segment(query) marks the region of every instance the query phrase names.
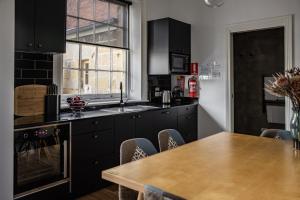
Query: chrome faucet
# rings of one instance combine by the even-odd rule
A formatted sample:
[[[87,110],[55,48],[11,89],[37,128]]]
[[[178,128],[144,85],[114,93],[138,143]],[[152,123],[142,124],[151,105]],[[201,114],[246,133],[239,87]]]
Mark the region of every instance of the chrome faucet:
[[[120,84],[120,95],[121,93],[120,98],[120,105],[121,109],[124,109],[125,104],[123,100],[123,85],[121,81]]]

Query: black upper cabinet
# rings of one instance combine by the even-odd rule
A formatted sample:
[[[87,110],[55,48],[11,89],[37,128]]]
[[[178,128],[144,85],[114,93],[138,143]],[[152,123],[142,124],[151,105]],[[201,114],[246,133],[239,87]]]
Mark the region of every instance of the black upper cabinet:
[[[170,52],[175,53],[191,55],[191,25],[176,20],[170,19],[169,20],[169,35],[170,33],[169,40],[170,41],[169,44]]]
[[[148,75],[167,75],[171,73],[171,61],[170,57],[172,54],[187,55],[190,59],[191,51],[191,25],[174,19],[168,18],[161,19],[155,20],[148,22]]]
[[[65,53],[66,11],[66,0],[16,0],[15,11],[15,47],[17,51],[41,52],[58,53]]]
[[[15,5],[15,46],[16,50],[26,51],[33,51],[34,47],[34,18],[34,14],[35,0],[16,0]]]

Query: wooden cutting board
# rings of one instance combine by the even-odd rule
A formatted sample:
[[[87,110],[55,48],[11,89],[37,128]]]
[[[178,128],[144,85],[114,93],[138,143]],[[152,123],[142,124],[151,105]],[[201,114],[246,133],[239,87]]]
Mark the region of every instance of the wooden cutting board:
[[[45,96],[47,93],[47,86],[45,85],[23,85],[25,86],[20,86],[15,88],[15,98],[14,107],[15,115],[20,116],[33,116],[40,115],[44,114],[45,110]]]

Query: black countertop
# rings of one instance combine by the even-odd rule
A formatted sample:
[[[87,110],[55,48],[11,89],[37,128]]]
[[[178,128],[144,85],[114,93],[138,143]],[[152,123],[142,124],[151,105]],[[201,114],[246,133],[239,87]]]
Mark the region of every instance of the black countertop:
[[[180,106],[192,105],[196,105],[198,104],[197,100],[196,102],[188,102],[177,104],[166,105],[149,103],[148,103],[142,105],[152,106],[154,107],[150,108],[149,108],[142,111],[121,112],[109,112],[103,111],[101,110],[106,108],[94,108],[94,110],[90,108],[89,108],[85,111],[84,111],[79,115],[73,115],[75,114],[69,112],[65,112],[59,115],[55,116],[48,116],[44,115],[25,117],[19,117],[15,118],[14,123],[14,128],[16,129],[20,129],[33,127],[59,123],[91,118],[100,117],[111,116],[125,114],[143,112],[151,110],[159,110],[177,107]],[[137,105],[141,105],[142,104],[135,104]]]

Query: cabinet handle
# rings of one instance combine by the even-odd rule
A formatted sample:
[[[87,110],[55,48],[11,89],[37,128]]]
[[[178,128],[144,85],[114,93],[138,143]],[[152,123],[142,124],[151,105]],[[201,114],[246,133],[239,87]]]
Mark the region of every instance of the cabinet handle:
[[[170,114],[170,111],[163,111],[162,114]]]
[[[192,117],[191,116],[187,116],[186,119],[191,119]]]
[[[99,161],[94,161],[94,165],[98,165],[99,163]]]
[[[38,44],[38,48],[42,48],[43,47],[42,44]]]
[[[99,123],[99,121],[95,121],[94,120],[93,125],[98,125]]]
[[[134,119],[136,118],[136,117],[135,115],[130,118]]]
[[[137,115],[137,117],[139,120],[142,116],[141,115]]]
[[[27,45],[28,47],[32,47],[34,45],[32,43],[28,43]]]
[[[94,139],[98,139],[99,137],[99,135],[94,135],[93,137]]]

